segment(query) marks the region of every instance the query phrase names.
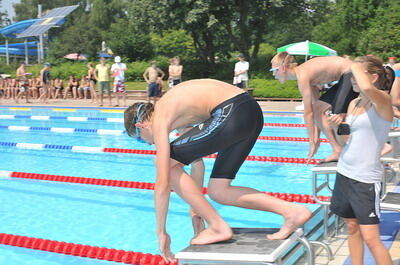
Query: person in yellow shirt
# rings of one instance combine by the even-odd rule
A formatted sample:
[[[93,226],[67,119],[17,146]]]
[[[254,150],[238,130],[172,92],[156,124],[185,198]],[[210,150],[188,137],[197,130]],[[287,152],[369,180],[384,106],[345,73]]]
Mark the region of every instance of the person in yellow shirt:
[[[103,106],[103,96],[105,91],[107,91],[109,101],[109,105],[112,106],[112,100],[110,88],[110,65],[105,63],[106,62],[105,58],[101,57],[100,60],[100,64],[97,64],[94,73],[95,77],[98,81],[100,93],[100,102],[99,106]]]

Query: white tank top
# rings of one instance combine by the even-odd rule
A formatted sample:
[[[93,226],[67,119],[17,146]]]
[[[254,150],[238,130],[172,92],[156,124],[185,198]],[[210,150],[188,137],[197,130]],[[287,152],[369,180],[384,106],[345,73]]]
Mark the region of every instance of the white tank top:
[[[350,125],[351,129],[351,133],[349,141],[344,147],[341,153],[337,167],[338,172],[347,177],[364,183],[374,183],[381,182],[382,180],[384,170],[380,158],[381,151],[387,139],[392,123],[383,119],[376,111],[374,107],[370,107],[365,113],[358,115],[350,115],[345,119]]]

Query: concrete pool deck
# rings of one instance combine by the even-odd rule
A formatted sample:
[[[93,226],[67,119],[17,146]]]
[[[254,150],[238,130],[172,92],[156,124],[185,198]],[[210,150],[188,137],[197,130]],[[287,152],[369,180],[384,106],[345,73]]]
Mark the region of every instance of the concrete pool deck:
[[[16,104],[14,100],[10,100],[0,99],[0,107],[11,107],[15,109],[21,108],[22,111],[32,107],[32,109],[40,107],[69,108],[79,107],[91,109],[107,109],[112,108],[118,111],[123,111],[124,107],[116,108],[109,106],[98,107],[98,104],[90,103],[90,100],[75,100],[69,99],[65,100],[59,99],[53,100],[48,104],[44,104],[36,100],[32,103],[27,104],[21,99],[20,104]],[[339,235],[329,241],[334,255],[334,261],[328,261],[325,251],[317,251],[316,265],[339,265],[350,264],[349,258],[349,254],[345,231],[342,229]],[[283,113],[288,112],[297,112],[295,108],[302,103],[297,102],[275,101],[258,101],[264,111],[279,112]],[[395,239],[391,239],[389,246],[390,246],[390,251],[395,265],[400,265],[400,225],[397,225],[397,227],[393,227],[392,232]],[[388,186],[388,191],[400,190],[396,183],[393,183]],[[370,265],[375,264],[371,257],[367,255],[365,262],[366,265]],[[132,103],[144,100],[141,100],[127,99],[127,105],[134,104]],[[396,213],[396,220],[400,220],[400,213]],[[386,226],[388,223],[382,223]]]

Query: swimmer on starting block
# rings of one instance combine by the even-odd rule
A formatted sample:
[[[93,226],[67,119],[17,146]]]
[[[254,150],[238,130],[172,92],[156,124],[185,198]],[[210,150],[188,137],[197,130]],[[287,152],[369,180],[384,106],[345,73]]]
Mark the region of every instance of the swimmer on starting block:
[[[289,80],[297,80],[299,89],[302,95],[304,106],[304,118],[310,139],[310,143],[308,157],[313,157],[318,150],[320,142],[319,136],[321,129],[329,140],[331,146],[333,151],[329,156],[319,162],[329,162],[338,160],[342,148],[337,140],[335,134],[330,126],[325,114],[327,110],[331,109],[334,114],[346,113],[351,100],[359,96],[352,90],[350,69],[352,60],[336,56],[324,57],[316,57],[298,66],[295,62],[293,56],[286,52],[280,52],[271,59],[272,66],[271,70],[275,78],[282,82]],[[320,98],[319,93],[323,85],[334,81],[339,79],[339,82],[333,86],[325,93]]]
[[[192,239],[191,244],[208,244],[231,239],[233,234],[231,229],[206,199],[196,181],[184,171],[183,166],[188,165],[200,158],[218,152],[208,185],[208,194],[210,198],[222,204],[276,213],[282,215],[286,221],[277,233],[269,235],[268,239],[284,239],[310,218],[311,212],[304,206],[288,202],[247,187],[231,186],[231,182],[254,145],[263,126],[263,115],[259,105],[255,100],[240,88],[220,81],[208,79],[200,79],[183,82],[167,92],[157,103],[155,107],[150,103],[139,102],[132,105],[125,111],[124,120],[126,131],[130,136],[140,138],[150,144],[155,144],[157,150],[156,161],[157,175],[155,189],[155,206],[157,222],[156,232],[158,236],[160,251],[166,261],[173,261],[174,257],[170,250],[170,238],[166,230],[166,222],[171,188],[186,201],[197,215],[207,223],[207,229],[201,229],[202,221],[193,221],[194,230],[200,232]],[[198,124],[170,143],[169,138],[169,133],[176,129],[190,126]]]

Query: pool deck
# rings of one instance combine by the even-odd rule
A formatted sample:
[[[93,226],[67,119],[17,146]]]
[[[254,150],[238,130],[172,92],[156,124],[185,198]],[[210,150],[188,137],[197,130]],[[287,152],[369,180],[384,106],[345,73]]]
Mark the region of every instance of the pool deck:
[[[316,265],[350,265],[349,252],[347,245],[346,234],[343,228],[339,235],[331,240],[330,243],[334,256],[334,260],[329,263],[325,251],[317,251]],[[59,99],[53,100],[48,104],[39,103],[36,99],[33,103],[26,104],[22,99],[19,104],[16,104],[14,100],[8,100],[0,99],[0,106],[21,107],[27,108],[44,107],[77,107],[99,109],[98,104],[90,103],[90,100],[70,100],[72,99],[63,100]],[[267,111],[284,113],[297,112],[295,108],[302,103],[296,102],[274,101],[259,101],[260,106],[262,107],[263,111]],[[397,227],[397,232],[394,233],[396,238],[391,245],[390,250],[395,265],[400,265],[400,232]],[[365,260],[365,264],[370,265],[375,263],[369,255]],[[392,191],[396,189],[400,191],[399,187],[394,184],[388,186],[388,191]],[[137,100],[127,99],[127,105],[133,104],[135,102],[142,101],[144,100]],[[123,111],[124,107],[116,108],[106,105],[102,108],[112,108]],[[397,215],[397,220],[400,220],[400,212]]]

